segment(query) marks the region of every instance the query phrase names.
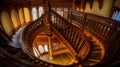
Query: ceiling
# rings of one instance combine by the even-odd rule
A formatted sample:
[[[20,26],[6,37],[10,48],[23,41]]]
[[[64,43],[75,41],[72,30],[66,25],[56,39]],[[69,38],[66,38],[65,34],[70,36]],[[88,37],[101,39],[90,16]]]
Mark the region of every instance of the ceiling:
[[[4,6],[2,7],[8,6],[12,6],[10,5],[15,6],[21,6],[19,7],[24,6],[29,6],[27,5],[34,6],[38,6],[43,5],[43,2],[48,1],[50,1],[50,5],[53,7],[68,7],[72,8],[74,5],[75,9],[76,7],[80,7],[79,8],[84,10],[86,7],[86,3],[89,2],[90,4],[90,9],[92,9],[94,0],[0,0],[0,6]],[[104,0],[97,0],[99,3],[99,7],[97,8],[102,9],[103,4]],[[115,1],[117,0],[113,0]]]

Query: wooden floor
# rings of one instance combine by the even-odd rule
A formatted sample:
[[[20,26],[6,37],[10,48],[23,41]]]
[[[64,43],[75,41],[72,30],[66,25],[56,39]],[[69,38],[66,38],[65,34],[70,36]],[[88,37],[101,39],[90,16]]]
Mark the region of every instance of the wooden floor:
[[[53,60],[49,60],[49,54],[45,54],[39,58],[41,59],[48,62],[55,64],[62,65],[69,65],[69,64],[72,60],[73,58],[71,54],[69,53],[65,53],[61,54],[58,55],[54,56],[53,55]]]

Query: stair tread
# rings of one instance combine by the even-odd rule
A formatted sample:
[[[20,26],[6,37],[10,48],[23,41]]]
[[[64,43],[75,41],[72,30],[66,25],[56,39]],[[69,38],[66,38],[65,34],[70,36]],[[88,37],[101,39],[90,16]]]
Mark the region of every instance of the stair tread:
[[[96,63],[100,61],[101,60],[93,59],[88,59],[88,61],[95,62],[96,62]]]

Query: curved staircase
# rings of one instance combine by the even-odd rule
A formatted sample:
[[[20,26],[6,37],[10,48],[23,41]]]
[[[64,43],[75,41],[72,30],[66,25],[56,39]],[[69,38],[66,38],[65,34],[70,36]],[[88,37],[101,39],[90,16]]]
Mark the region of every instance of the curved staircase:
[[[20,42],[15,41],[17,42],[10,43],[11,41],[11,39],[5,33],[5,32],[0,29],[0,44],[3,44],[1,45],[0,46],[0,62],[1,62],[0,66],[9,66],[9,65],[14,67],[16,66],[20,67],[29,66],[33,66],[50,67],[66,67],[64,66],[71,67],[88,67],[92,66],[94,67],[98,64],[103,60],[104,56],[102,52],[103,48],[101,48],[101,46],[93,40],[91,39],[87,36],[85,34],[83,31],[83,29],[78,28],[70,23],[55,12],[56,11],[50,10],[51,18],[50,16],[50,21],[52,26],[51,27],[52,31],[55,32],[56,36],[64,43],[66,47],[72,53],[64,52],[66,53],[56,54],[57,55],[53,56],[53,60],[55,60],[50,62],[56,62],[57,64],[52,63],[42,60],[41,59],[34,56],[32,48],[34,47],[32,46],[34,38],[39,34],[41,30],[44,30],[47,25],[46,26],[43,22],[44,17],[40,18],[29,24],[25,27],[21,34],[21,35],[18,35],[18,39],[16,35],[16,37],[19,41]],[[105,30],[110,33],[108,35],[112,34],[113,32],[113,28],[116,29],[116,27],[111,27]],[[43,54],[43,58],[49,57],[48,56],[49,54]],[[11,47],[11,44],[18,45],[20,45],[20,48],[14,46],[12,45]],[[87,28],[85,29],[92,28],[87,25],[85,25],[89,27],[82,26],[84,27],[82,28]],[[101,38],[108,37],[106,38],[111,38],[106,35],[104,37],[103,34]],[[92,30],[95,34],[97,32],[93,30]],[[114,36],[117,34],[117,30],[114,35]],[[98,35],[100,36],[101,31],[100,33],[96,35]],[[106,49],[107,51],[107,48],[108,47],[104,46]],[[19,40],[19,36],[22,38]],[[112,41],[112,39],[108,39],[111,41]],[[64,49],[59,49],[62,50],[66,50]],[[88,23],[88,24],[92,25],[89,23]],[[101,26],[100,29],[102,29]],[[101,33],[104,34],[104,32]],[[7,65],[4,64],[8,63],[7,64]],[[87,22],[85,23],[87,24]],[[106,26],[105,28],[107,28]],[[92,29],[94,29],[93,27]],[[113,40],[114,38],[113,36]],[[107,41],[106,39],[105,41]],[[83,22],[83,19],[82,20]],[[99,27],[99,24],[98,25]],[[104,27],[103,28],[104,30]],[[67,64],[69,65],[66,65]]]

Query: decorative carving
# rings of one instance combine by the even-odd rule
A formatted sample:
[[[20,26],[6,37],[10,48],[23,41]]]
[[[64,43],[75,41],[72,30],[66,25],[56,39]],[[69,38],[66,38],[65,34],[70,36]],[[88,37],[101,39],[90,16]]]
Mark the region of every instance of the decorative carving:
[[[86,7],[86,2],[89,0],[73,0],[73,8],[75,9],[76,7],[76,10],[78,6],[80,8],[78,9],[83,9],[83,11],[84,11]]]
[[[98,0],[99,4],[99,9],[101,10],[103,5],[103,1],[105,0]]]
[[[89,0],[90,5],[90,9],[92,9],[93,5],[93,0]]]
[[[85,10],[86,6],[86,4],[88,0],[82,0],[82,4],[83,12]]]

